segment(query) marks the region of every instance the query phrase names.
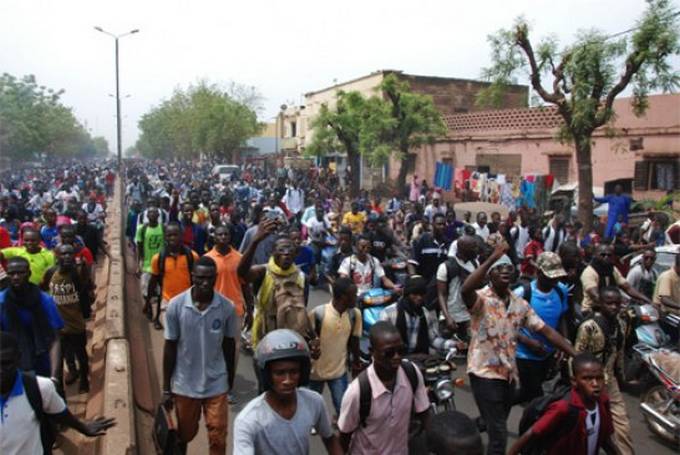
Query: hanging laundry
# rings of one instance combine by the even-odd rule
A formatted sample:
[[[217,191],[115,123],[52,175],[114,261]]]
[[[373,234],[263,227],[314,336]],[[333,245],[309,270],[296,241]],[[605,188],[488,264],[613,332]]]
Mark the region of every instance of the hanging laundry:
[[[435,187],[441,188],[446,191],[451,191],[452,188],[453,168],[450,164],[440,162],[436,162],[436,166],[435,175],[434,181]]]

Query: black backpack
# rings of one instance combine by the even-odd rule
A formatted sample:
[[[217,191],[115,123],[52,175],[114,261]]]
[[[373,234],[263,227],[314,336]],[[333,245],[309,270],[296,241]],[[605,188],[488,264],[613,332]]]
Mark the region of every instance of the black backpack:
[[[159,256],[159,260],[158,267],[159,265],[158,285],[162,292],[163,286],[163,281],[165,269],[165,264],[168,254],[165,248],[160,251]],[[192,275],[194,259],[192,250],[186,246],[182,245],[181,247],[182,249],[181,253],[186,257],[191,285],[193,285],[193,279]]]
[[[433,311],[431,310],[439,311],[437,283],[436,271],[435,274],[430,280],[426,288],[425,305],[428,310]],[[453,278],[460,276],[463,280],[470,274],[460,266],[455,258],[448,257],[443,263],[445,264],[447,273],[447,290]]]
[[[368,375],[367,370],[363,370],[358,376],[360,401],[359,414],[359,425],[365,428],[367,419],[370,414],[372,399],[372,391]],[[407,377],[411,386],[413,395],[413,401],[415,404],[415,396],[418,384],[418,377],[416,371],[416,366],[411,362],[407,360],[402,360],[401,366]],[[412,412],[415,410],[412,406]]]
[[[535,437],[522,449],[521,454],[526,455],[539,455],[545,453],[547,449],[559,436],[571,432],[578,423],[579,409],[571,404],[571,388],[565,385],[556,388],[553,393],[537,397],[530,401],[524,409],[519,424],[518,435],[523,435],[543,416],[550,405],[560,400],[566,400],[569,404],[568,416],[554,433],[539,438]]]
[[[55,423],[52,419],[49,414],[45,413],[43,409],[43,402],[36,376],[33,372],[22,372],[21,376],[26,396],[32,409],[33,410],[40,425],[40,433],[43,450],[44,455],[51,455],[53,446],[56,439],[57,431]]]

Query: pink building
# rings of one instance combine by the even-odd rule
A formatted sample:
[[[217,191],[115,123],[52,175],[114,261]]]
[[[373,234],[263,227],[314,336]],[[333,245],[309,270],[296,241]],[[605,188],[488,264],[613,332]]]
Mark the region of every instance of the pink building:
[[[432,183],[437,160],[454,166],[513,176],[533,173],[554,175],[558,182],[562,184],[578,181],[574,148],[568,144],[560,144],[555,138],[561,118],[554,107],[496,110],[448,115],[444,117],[449,130],[446,138],[422,149],[413,172]],[[680,94],[649,96],[649,110],[640,118],[633,116],[629,98],[618,99],[614,104],[617,117],[613,125],[616,134],[610,138],[603,128],[593,134],[593,179],[595,187],[604,187],[606,182],[621,179],[631,179],[636,198],[657,198],[670,189],[680,189]],[[398,164],[393,161],[389,167],[391,177],[395,178],[398,172]]]

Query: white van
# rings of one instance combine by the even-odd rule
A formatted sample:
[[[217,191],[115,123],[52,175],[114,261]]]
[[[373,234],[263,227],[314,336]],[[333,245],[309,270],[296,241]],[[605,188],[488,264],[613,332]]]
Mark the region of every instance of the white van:
[[[220,181],[225,180],[225,179],[229,180],[233,174],[240,175],[240,167],[237,165],[215,165],[210,173],[214,176],[219,176]]]

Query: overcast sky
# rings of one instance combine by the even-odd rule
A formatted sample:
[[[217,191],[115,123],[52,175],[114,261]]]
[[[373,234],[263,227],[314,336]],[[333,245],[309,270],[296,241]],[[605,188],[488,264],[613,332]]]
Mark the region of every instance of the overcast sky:
[[[140,0],[80,1],[68,0],[0,0],[0,71],[16,75],[35,74],[40,84],[66,91],[62,101],[73,107],[77,117],[88,125],[93,135],[104,135],[115,151],[115,100],[108,95],[115,93],[113,39],[92,29],[96,25],[118,35],[138,27],[140,33],[120,39],[121,96],[131,95],[123,100],[123,149],[134,144],[138,136],[137,123],[141,116],[179,86],[183,87],[202,78],[221,83],[232,81],[257,88],[265,98],[261,120],[270,121],[282,103],[300,103],[302,94],[381,69],[395,69],[414,74],[478,79],[481,68],[489,64],[488,34],[502,27],[509,27],[517,15],[525,15],[533,25],[533,37],[554,33],[564,42],[569,42],[578,29],[595,28],[611,33],[631,28],[644,9],[645,0],[488,0],[458,1],[349,0],[339,1],[315,0],[260,0],[236,1],[220,0],[162,1]]]

